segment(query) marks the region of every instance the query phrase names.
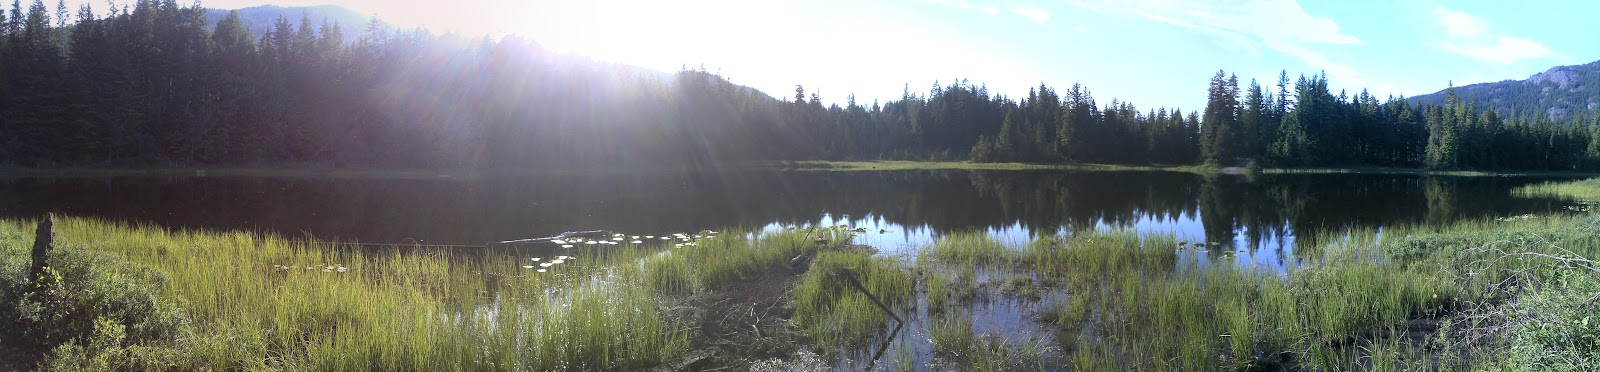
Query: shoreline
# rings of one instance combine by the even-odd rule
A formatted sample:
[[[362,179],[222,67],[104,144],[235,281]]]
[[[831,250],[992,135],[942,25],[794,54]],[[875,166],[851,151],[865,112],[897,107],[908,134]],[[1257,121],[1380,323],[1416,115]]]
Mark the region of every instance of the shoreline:
[[[781,169],[801,171],[876,171],[899,170],[1053,170],[1076,171],[1143,171],[1176,172],[1209,175],[1221,174],[1236,175],[1247,175],[1242,167],[1219,167],[1200,165],[1128,165],[1106,164],[1051,164],[1029,163],[975,163],[963,161],[935,162],[913,161],[796,161],[782,163]],[[1381,174],[1404,175],[1493,177],[1520,177],[1533,176],[1556,177],[1594,177],[1600,174],[1595,172],[1549,171],[1431,170],[1419,168],[1385,167],[1373,166],[1344,167],[1263,168],[1259,174]]]
[[[275,167],[162,167],[140,168],[46,168],[0,167],[0,178],[151,177],[171,177],[362,178],[409,179],[478,179],[502,176],[530,176],[584,174],[697,173],[710,172],[789,171],[841,171],[852,172],[875,171],[948,170],[1035,171],[1041,170],[1107,172],[1125,171],[1138,172],[1172,172],[1202,175],[1250,175],[1243,167],[1219,167],[1203,165],[1158,165],[1006,163],[976,163],[965,161],[910,161],[888,160],[860,161],[828,161],[806,160],[732,164],[719,170],[660,167],[645,168],[631,167],[605,167],[577,171],[523,170],[384,169],[379,168]],[[1600,176],[1600,172],[1488,170],[1433,170],[1418,168],[1367,166],[1338,167],[1261,168],[1260,175],[1332,174],[1405,175],[1471,177],[1561,177],[1580,178]]]

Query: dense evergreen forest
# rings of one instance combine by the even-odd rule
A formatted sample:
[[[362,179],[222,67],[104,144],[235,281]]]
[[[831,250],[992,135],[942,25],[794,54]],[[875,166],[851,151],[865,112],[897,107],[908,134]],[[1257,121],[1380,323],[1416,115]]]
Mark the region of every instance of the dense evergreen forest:
[[[1503,115],[1520,116],[1524,113],[1531,115],[1543,115],[1552,120],[1561,121],[1569,119],[1571,115],[1584,115],[1600,107],[1600,61],[1580,65],[1556,66],[1523,80],[1509,80],[1454,87],[1453,92],[1447,91],[1410,97],[1409,101],[1415,104],[1443,104],[1450,92],[1462,99],[1476,103],[1482,108],[1496,110]]]
[[[700,69],[666,74],[553,52],[523,38],[478,39],[393,28],[376,19],[352,31],[337,23],[282,18],[258,38],[232,12],[208,29],[207,9],[166,0],[141,0],[98,18],[87,4],[73,15],[59,2],[53,9],[40,0],[26,6],[15,0],[0,19],[0,165],[39,167],[88,166],[281,166],[532,170],[583,167],[715,167],[729,163],[768,160],[940,159],[944,160],[1232,165],[1248,158],[1279,166],[1379,165],[1449,169],[1600,169],[1600,138],[1595,115],[1578,113],[1559,123],[1540,115],[1507,117],[1451,96],[1439,105],[1414,105],[1401,98],[1379,99],[1367,93],[1333,95],[1324,76],[1303,76],[1291,82],[1285,72],[1270,89],[1252,81],[1242,90],[1237,79],[1221,71],[1211,79],[1207,106],[1200,111],[1161,108],[1142,110],[1128,102],[1097,103],[1086,86],[1058,90],[1042,85],[1015,99],[961,79],[885,102],[830,104],[797,85],[792,99],[777,99]]]

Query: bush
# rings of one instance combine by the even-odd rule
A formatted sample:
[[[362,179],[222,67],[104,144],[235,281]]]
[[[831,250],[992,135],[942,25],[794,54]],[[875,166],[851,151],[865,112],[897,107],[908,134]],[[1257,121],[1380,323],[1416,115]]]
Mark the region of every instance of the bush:
[[[154,287],[165,284],[165,275],[137,266],[113,254],[63,246],[51,252],[51,266],[37,286],[26,279],[26,260],[8,256],[0,273],[0,299],[5,302],[0,308],[0,340],[21,349],[39,353],[50,351],[49,370],[90,370],[129,369],[135,366],[154,367],[151,363],[171,362],[170,353],[159,349],[169,349],[185,321],[179,308],[158,298]],[[136,346],[137,352],[128,352],[128,346]]]

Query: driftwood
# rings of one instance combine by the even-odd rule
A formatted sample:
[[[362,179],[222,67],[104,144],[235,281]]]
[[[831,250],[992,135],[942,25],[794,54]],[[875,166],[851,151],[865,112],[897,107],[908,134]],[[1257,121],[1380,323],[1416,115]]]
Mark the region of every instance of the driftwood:
[[[529,243],[546,242],[560,239],[563,240],[571,238],[605,233],[607,231],[601,230],[594,230],[590,231],[575,231],[564,232],[558,235],[549,237],[502,241],[497,244],[516,244]]]
[[[45,274],[44,269],[49,266],[47,252],[52,249],[54,233],[53,230],[53,222],[54,218],[53,213],[49,213],[40,222],[36,231],[36,236],[32,252],[32,261],[29,272],[29,278],[37,286]]]

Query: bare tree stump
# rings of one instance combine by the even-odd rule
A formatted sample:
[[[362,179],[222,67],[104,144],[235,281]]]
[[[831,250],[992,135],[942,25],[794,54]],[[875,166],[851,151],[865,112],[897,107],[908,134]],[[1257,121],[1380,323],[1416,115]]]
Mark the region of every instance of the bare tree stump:
[[[29,279],[38,284],[44,272],[44,268],[49,266],[47,254],[52,247],[54,234],[53,229],[53,222],[54,218],[53,213],[47,213],[44,219],[40,222],[36,231],[36,236],[32,252],[32,262],[29,273]]]

